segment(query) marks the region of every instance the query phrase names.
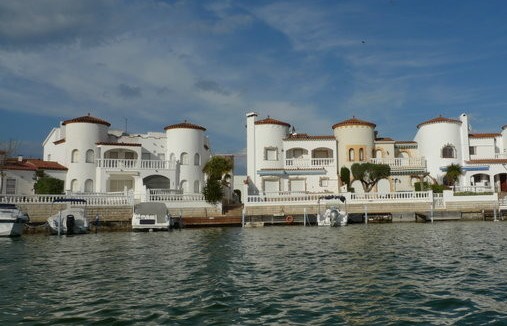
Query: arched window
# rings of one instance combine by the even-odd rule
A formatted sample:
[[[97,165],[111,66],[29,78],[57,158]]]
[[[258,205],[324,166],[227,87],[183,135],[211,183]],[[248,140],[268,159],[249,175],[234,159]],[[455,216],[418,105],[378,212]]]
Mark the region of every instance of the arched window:
[[[199,153],[196,153],[194,156],[194,165],[198,166],[199,164],[200,166],[200,157]]]
[[[173,153],[171,153],[169,157],[169,161],[175,161],[176,159],[175,154]]]
[[[382,158],[383,156],[382,150],[376,150],[375,153],[375,157],[378,158]]]
[[[77,179],[73,179],[71,182],[70,188],[71,192],[78,192],[78,183]]]
[[[354,161],[355,159],[355,153],[354,149],[350,148],[352,149],[349,149],[349,151],[348,155],[349,161]]]
[[[89,149],[86,153],[86,163],[94,163],[95,159],[94,160],[95,155],[94,151],[91,149]]]
[[[442,158],[455,158],[456,156],[456,152],[455,148],[451,145],[447,145],[442,148]]]
[[[181,155],[180,159],[180,163],[183,165],[187,165],[189,164],[188,159],[188,153],[184,152]]]
[[[88,193],[94,192],[93,191],[93,180],[89,179],[88,178],[85,182],[85,187],[84,191]]]
[[[194,183],[194,193],[200,193],[200,184],[199,180],[195,180]]]
[[[188,184],[186,180],[182,180],[180,183],[180,188],[183,193],[188,193]]]
[[[364,161],[365,157],[364,159],[364,150],[365,149],[361,148],[359,150],[359,159],[360,161]]]
[[[79,161],[79,151],[76,149],[74,149],[71,154],[71,162],[74,163],[75,163]]]

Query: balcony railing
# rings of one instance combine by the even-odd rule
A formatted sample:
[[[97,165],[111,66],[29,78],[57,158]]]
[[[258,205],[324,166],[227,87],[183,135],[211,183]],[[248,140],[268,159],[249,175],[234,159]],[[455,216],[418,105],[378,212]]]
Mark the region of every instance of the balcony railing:
[[[424,169],[426,166],[426,161],[424,157],[419,157],[417,158],[373,158],[369,161],[372,163],[379,164],[386,164],[390,166],[392,170],[415,169]]]
[[[148,160],[126,159],[97,159],[96,164],[98,168],[125,170],[174,170],[176,167],[176,161],[156,160]]]
[[[285,162],[285,166],[288,167],[323,167],[332,166],[335,164],[335,160],[332,158],[313,158],[309,159],[286,159]]]

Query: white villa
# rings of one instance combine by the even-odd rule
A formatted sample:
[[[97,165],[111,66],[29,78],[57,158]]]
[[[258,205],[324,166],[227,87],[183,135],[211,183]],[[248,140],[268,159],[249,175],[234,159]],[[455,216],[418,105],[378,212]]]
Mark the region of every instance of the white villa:
[[[206,179],[201,169],[211,156],[210,145],[204,127],[187,122],[169,125],[164,128],[165,132],[149,132],[145,134],[130,134],[122,131],[110,129],[110,122],[88,115],[64,121],[57,127],[53,128],[43,143],[44,161],[54,161],[68,169],[64,179],[66,192],[77,193],[93,193],[116,192],[128,190],[138,194],[153,193],[157,191],[181,194],[201,194]]]
[[[353,163],[367,162],[388,164],[391,168],[391,176],[387,179],[381,180],[374,191],[381,193],[401,191],[414,191],[414,183],[423,179],[430,182],[436,181],[442,183],[446,168],[450,164],[460,164],[464,173],[458,182],[461,187],[475,187],[499,192],[507,190],[507,125],[502,127],[502,133],[471,133],[467,115],[463,114],[457,119],[438,117],[419,124],[417,133],[413,141],[397,141],[390,138],[378,138],[374,123],[354,118],[336,123],[332,127],[333,134],[314,136],[294,132],[289,123],[269,118],[258,120],[256,112],[247,113],[247,173],[248,195],[274,196],[286,193],[338,193],[348,191],[340,181],[340,171],[342,167],[350,168]],[[361,185],[358,181],[351,183],[356,193],[364,192]]]

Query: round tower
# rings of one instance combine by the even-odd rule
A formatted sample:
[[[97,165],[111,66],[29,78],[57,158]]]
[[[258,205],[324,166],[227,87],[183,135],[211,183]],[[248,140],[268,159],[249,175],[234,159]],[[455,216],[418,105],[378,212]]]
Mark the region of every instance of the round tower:
[[[277,120],[273,119],[268,116],[266,119],[255,121],[255,144],[256,170],[265,169],[283,169],[285,159],[283,151],[282,153],[283,145],[283,139],[285,139],[289,133],[290,124]]]
[[[180,189],[185,193],[201,193],[205,182],[202,170],[203,166],[210,159],[209,145],[204,134],[206,130],[204,127],[186,122],[170,125],[165,127],[167,142],[167,153],[169,160],[178,162],[177,167],[177,180],[171,180],[171,189]]]
[[[352,164],[357,163],[364,163],[369,162],[374,148],[375,133],[374,130],[376,126],[375,124],[370,122],[361,120],[354,117],[353,118],[337,123],[332,126],[337,143],[338,165],[338,172],[344,166],[350,169]]]
[[[108,137],[108,130],[110,123],[104,120],[89,115],[65,121],[61,124],[65,127],[65,146],[66,150],[65,157],[65,164],[68,169],[65,185],[65,190],[69,190],[73,192],[94,192],[96,184],[96,167],[95,160],[99,155],[97,148],[96,143],[107,141]]]
[[[462,121],[439,116],[439,117],[421,123],[417,126],[418,130],[414,139],[418,144],[418,148],[420,155],[426,159],[427,171],[435,178],[440,181],[445,173],[442,169],[451,164],[462,164],[461,159],[463,154],[462,151],[461,133]]]

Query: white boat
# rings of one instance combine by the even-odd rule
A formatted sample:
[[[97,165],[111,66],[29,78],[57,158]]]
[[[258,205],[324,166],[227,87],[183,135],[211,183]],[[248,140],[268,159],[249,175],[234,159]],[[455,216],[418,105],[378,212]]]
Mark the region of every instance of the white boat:
[[[5,237],[12,237],[21,236],[25,227],[25,223],[29,221],[28,215],[20,210],[16,205],[12,204],[0,204],[0,236]]]
[[[89,232],[89,224],[86,217],[86,207],[71,207],[71,204],[86,204],[86,200],[82,199],[66,198],[64,199],[58,199],[52,202],[55,204],[67,203],[67,208],[59,211],[48,218],[47,222],[51,233],[61,235],[84,234]]]
[[[317,226],[329,226],[334,227],[347,225],[348,221],[348,214],[346,210],[342,207],[336,206],[332,206],[325,209],[324,213],[321,212],[320,203],[321,200],[325,200],[330,201],[328,200],[338,199],[341,203],[345,203],[346,199],[344,196],[330,195],[324,196],[318,198],[318,203]]]
[[[172,219],[165,204],[161,202],[143,202],[135,205],[132,220],[132,231],[146,231],[169,230],[172,225]]]

